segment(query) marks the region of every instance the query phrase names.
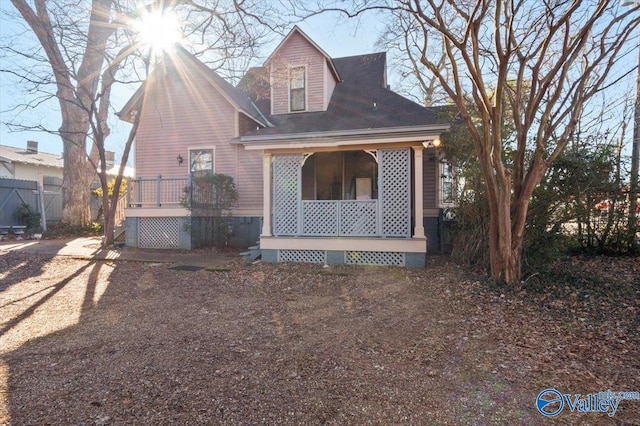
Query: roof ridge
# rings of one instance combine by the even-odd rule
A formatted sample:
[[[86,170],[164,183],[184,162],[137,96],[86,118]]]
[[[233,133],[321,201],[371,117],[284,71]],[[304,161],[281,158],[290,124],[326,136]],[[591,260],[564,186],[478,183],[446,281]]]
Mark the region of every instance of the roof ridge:
[[[372,56],[381,55],[385,55],[386,57],[387,52],[385,51],[381,51],[379,52],[370,53],[364,54],[354,55],[344,56],[332,58],[334,60],[350,59],[359,57]]]

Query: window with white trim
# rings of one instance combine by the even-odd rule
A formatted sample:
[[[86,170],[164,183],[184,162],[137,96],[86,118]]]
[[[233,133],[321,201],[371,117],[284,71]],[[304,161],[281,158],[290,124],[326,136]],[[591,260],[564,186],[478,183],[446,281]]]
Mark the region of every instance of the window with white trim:
[[[210,148],[208,149],[189,149],[189,162],[191,175],[195,177],[207,174],[208,173],[214,173],[214,150]]]
[[[441,204],[447,205],[451,205],[455,203],[457,196],[457,185],[454,166],[447,162],[440,162],[440,198]]]
[[[306,99],[305,88],[306,84],[305,77],[305,66],[295,67],[290,69],[290,111],[294,112],[297,111],[302,111],[306,110]]]

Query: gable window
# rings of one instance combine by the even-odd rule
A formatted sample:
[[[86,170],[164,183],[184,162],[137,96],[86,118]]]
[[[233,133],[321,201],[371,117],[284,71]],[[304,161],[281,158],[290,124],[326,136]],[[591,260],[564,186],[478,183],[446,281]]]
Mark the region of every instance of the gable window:
[[[305,67],[296,67],[290,69],[290,111],[303,111],[306,109],[305,100]]]
[[[190,171],[192,176],[196,177],[204,175],[208,173],[214,173],[214,149],[191,149],[189,152],[189,157]]]

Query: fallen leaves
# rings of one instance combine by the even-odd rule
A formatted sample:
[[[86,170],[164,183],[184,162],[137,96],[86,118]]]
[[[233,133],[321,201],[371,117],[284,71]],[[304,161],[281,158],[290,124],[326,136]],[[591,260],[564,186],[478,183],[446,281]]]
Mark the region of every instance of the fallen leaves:
[[[4,367],[0,372],[0,397],[7,408],[0,412],[0,422],[20,424],[232,423],[343,424],[347,423],[408,424],[441,423],[538,423],[542,419],[533,406],[538,393],[549,386],[575,393],[640,389],[638,275],[615,270],[635,268],[624,259],[571,259],[558,266],[559,286],[542,287],[533,279],[519,289],[493,287],[440,258],[426,270],[298,264],[245,264],[239,260],[224,270],[178,271],[165,266],[116,262],[96,273],[90,262],[80,260],[44,259],[12,253],[1,256],[0,313],[3,327],[11,329],[0,336]],[[588,419],[562,413],[565,423],[631,422],[640,417],[640,402],[625,401],[613,420],[594,415]],[[50,324],[65,324],[67,314],[80,307],[78,323],[49,334]],[[83,304],[98,280],[107,287],[96,304]],[[42,300],[46,289],[58,287],[68,292],[69,298]],[[559,272],[570,268],[575,273],[568,278]],[[9,341],[16,334],[24,340]]]

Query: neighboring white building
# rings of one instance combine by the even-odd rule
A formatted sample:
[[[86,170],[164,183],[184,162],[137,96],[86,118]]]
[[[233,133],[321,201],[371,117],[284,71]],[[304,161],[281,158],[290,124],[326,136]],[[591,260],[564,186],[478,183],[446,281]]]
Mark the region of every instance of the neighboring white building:
[[[61,155],[46,153],[38,151],[38,143],[34,141],[28,141],[26,149],[9,146],[0,145],[0,178],[4,178],[24,180],[37,181],[39,171],[44,176],[56,177],[62,179],[63,175],[63,159]],[[108,168],[107,175],[112,176],[117,176],[120,165],[114,163],[114,153],[110,151],[106,151]],[[134,178],[134,171],[132,167],[126,166],[124,170],[124,176],[127,178]]]
[[[27,141],[27,149],[8,146],[0,145],[0,178],[18,179],[23,180],[37,181],[39,172],[44,176],[63,178],[63,159],[61,155],[41,152],[38,151],[38,143],[34,141]]]

